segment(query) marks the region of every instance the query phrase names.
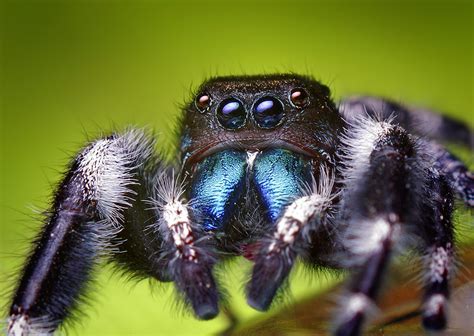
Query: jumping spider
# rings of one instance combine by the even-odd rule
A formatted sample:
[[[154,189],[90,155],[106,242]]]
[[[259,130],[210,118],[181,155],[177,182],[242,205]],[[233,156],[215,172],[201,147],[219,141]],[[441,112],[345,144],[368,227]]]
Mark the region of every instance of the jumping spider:
[[[7,329],[9,335],[53,333],[77,305],[96,261],[103,256],[127,272],[142,278],[151,277],[160,281],[173,281],[179,293],[200,320],[212,319],[218,314],[221,295],[212,269],[220,260],[242,255],[253,261],[253,270],[246,291],[248,305],[260,311],[266,311],[297,260],[315,267],[346,269],[353,273],[346,290],[346,298],[337,315],[332,332],[336,335],[360,335],[369,309],[373,306],[388,265],[396,253],[410,248],[423,256],[424,290],[421,321],[427,330],[441,330],[447,325],[446,309],[455,256],[452,217],[454,192],[470,207],[474,207],[474,177],[462,163],[434,140],[454,141],[468,146],[473,136],[467,126],[426,110],[411,108],[378,98],[354,97],[335,105],[326,86],[308,77],[291,74],[213,78],[202,84],[193,100],[184,107],[180,127],[180,158],[172,167],[154,152],[155,139],[142,130],[132,129],[89,143],[73,160],[55,194],[53,205],[24,269],[11,305]]]

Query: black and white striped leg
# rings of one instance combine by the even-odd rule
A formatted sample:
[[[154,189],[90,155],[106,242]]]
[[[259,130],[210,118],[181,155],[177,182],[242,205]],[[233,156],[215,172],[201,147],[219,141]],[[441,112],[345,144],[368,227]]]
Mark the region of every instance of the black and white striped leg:
[[[401,105],[391,101],[375,97],[352,97],[341,102],[339,108],[344,117],[349,123],[353,123],[366,116],[380,120],[386,120],[391,119],[393,123],[401,126],[409,132],[426,138],[451,142],[455,142],[473,149],[474,143],[474,134],[470,128],[465,124],[434,112],[423,109],[411,108]],[[426,149],[433,155],[435,162],[435,168],[439,170],[443,174],[459,196],[468,206],[474,207],[474,176],[458,158],[447,150],[442,146],[432,141],[425,142]]]
[[[428,251],[424,256],[424,284],[425,291],[423,299],[422,312],[423,325],[426,329],[433,330],[441,330],[445,328],[447,324],[447,304],[449,297],[449,280],[453,277],[455,259],[453,228],[451,220],[453,208],[453,197],[451,189],[443,176],[438,176],[435,173],[429,186],[432,202],[427,202],[425,212],[427,221],[424,225],[422,234],[426,245],[422,247],[424,251]]]
[[[217,285],[212,273],[213,267],[216,262],[216,257],[213,251],[211,238],[195,225],[196,218],[193,216],[192,205],[186,203],[182,197],[184,190],[182,185],[174,178],[174,174],[168,175],[162,174],[158,178],[152,202],[154,208],[160,220],[152,226],[155,232],[159,233],[163,241],[162,249],[160,258],[164,261],[164,266],[171,279],[175,284],[179,292],[183,294],[185,302],[191,305],[196,316],[201,319],[207,320],[216,316],[219,311],[219,297]]]
[[[459,159],[444,148],[436,143],[431,142],[426,145],[434,156],[436,161],[435,164],[435,168],[442,173],[455,191],[467,206],[474,207],[474,174],[467,169],[467,168]]]
[[[472,131],[466,124],[439,113],[440,112],[405,106],[390,100],[384,99],[378,97],[362,96],[354,96],[346,99],[340,102],[339,109],[346,121],[351,122],[361,117],[368,116],[380,120],[385,120],[392,119],[394,124],[398,124],[410,133],[427,138],[443,141],[454,142],[468,147],[473,148],[474,144],[474,135]]]
[[[365,223],[367,237],[370,241],[365,251],[358,251],[367,254],[365,261],[357,270],[354,277],[351,281],[343,303],[337,319],[337,326],[334,334],[339,336],[344,335],[359,335],[368,316],[376,310],[376,306],[375,301],[379,291],[382,280],[393,253],[394,244],[398,234],[400,223],[397,221],[391,222],[390,219],[382,215],[379,219],[375,219],[369,222]]]
[[[343,218],[347,225],[343,237],[343,244],[346,244],[349,254],[346,260],[345,266],[353,269],[355,275],[349,285],[347,294],[336,321],[335,335],[359,335],[370,312],[374,307],[383,277],[391,259],[401,228],[401,224],[404,220],[405,210],[404,204],[408,194],[407,182],[410,171],[408,162],[414,155],[414,144],[405,131],[400,127],[370,119],[360,119],[344,140],[346,146],[344,178],[347,182],[342,194]]]
[[[276,224],[271,236],[261,241],[259,253],[255,257],[251,280],[247,287],[247,303],[257,310],[264,311],[269,308],[276,293],[289,274],[298,255],[311,245],[310,236],[327,223],[333,199],[334,176],[326,170],[322,169],[318,183],[314,182],[307,195],[297,199],[288,206]]]
[[[73,161],[64,179],[56,192],[51,212],[47,219],[41,232],[34,243],[34,247],[24,268],[11,305],[7,329],[8,335],[48,334],[53,332],[70,314],[73,309],[77,307],[91,274],[91,271],[98,256],[108,251],[111,239],[121,230],[123,218],[123,210],[130,205],[130,200],[134,197],[131,187],[136,182],[135,174],[141,165],[147,161],[151,154],[152,142],[140,131],[133,130],[120,135],[116,135],[94,142],[83,150]]]

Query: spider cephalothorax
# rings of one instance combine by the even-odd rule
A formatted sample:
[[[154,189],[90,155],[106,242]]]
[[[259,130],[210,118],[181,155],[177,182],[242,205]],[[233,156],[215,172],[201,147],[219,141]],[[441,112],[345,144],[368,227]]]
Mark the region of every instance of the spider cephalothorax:
[[[241,148],[247,151],[256,151],[266,148],[285,148],[312,157],[323,158],[328,155],[334,155],[338,142],[338,136],[343,124],[336,107],[332,101],[327,87],[306,77],[293,75],[276,75],[264,77],[223,77],[212,79],[201,86],[195,99],[185,109],[181,147],[186,164],[194,162],[203,157],[227,147]]]
[[[449,280],[452,276],[455,252],[451,219],[454,191],[470,206],[474,205],[474,179],[462,163],[431,138],[470,144],[471,132],[466,126],[423,110],[407,108],[378,98],[358,97],[345,100],[336,107],[327,87],[308,77],[288,74],[262,76],[218,77],[205,82],[184,109],[181,119],[180,161],[168,166],[153,151],[154,140],[140,130],[130,130],[91,143],[78,154],[57,191],[53,207],[22,274],[10,311],[8,334],[13,335],[54,331],[78,303],[96,261],[103,256],[134,276],[174,282],[178,291],[199,319],[210,319],[218,314],[221,294],[213,267],[221,260],[243,255],[255,263],[246,290],[248,304],[259,310],[267,310],[298,259],[313,267],[348,269],[355,274],[347,290],[347,299],[337,316],[334,333],[338,335],[358,335],[375,301],[387,266],[395,253],[407,249],[417,250],[426,260],[424,271],[423,324],[428,329],[443,329],[446,325],[446,307],[449,296]],[[419,134],[428,134],[430,138],[421,138]]]

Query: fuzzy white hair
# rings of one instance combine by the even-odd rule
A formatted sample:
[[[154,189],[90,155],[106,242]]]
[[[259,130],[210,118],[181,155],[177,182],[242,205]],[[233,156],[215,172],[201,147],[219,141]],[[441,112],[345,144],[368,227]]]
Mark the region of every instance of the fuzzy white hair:
[[[57,322],[54,322],[45,317],[30,318],[23,314],[19,314],[10,317],[7,322],[7,336],[25,336],[29,335],[42,336],[46,336],[53,335]]]
[[[142,129],[131,129],[122,134],[108,138],[97,140],[83,150],[79,157],[78,166],[78,172],[83,179],[85,188],[84,200],[96,202],[98,212],[101,217],[116,228],[120,228],[123,221],[123,209],[131,206],[131,198],[134,194],[130,187],[138,182],[133,175],[133,171],[148,161],[153,152],[154,142]]]
[[[346,189],[350,190],[354,190],[360,182],[363,175],[369,167],[370,161],[370,156],[374,149],[379,139],[386,135],[394,127],[392,118],[384,121],[365,115],[361,115],[353,118],[349,124],[348,130],[342,135],[341,140],[343,145],[343,149],[339,154],[345,163],[344,167],[340,168]]]
[[[183,183],[179,182],[175,175],[174,171],[169,172],[164,171],[157,175],[154,194],[156,198],[151,198],[149,202],[153,208],[158,209],[161,215],[157,223],[151,225],[152,230],[160,233],[161,236],[170,238],[175,248],[175,256],[188,259],[190,261],[197,262],[197,252],[194,246],[194,236],[190,212],[190,204],[183,199],[184,189]],[[181,248],[187,246],[186,256]]]
[[[441,283],[445,278],[445,273],[449,280],[454,276],[455,272],[455,253],[451,243],[448,243],[446,247],[438,246],[430,247],[426,254],[422,257],[427,272],[423,276],[423,280],[426,282],[430,282]]]
[[[322,167],[320,171],[320,177],[318,182],[313,179],[312,184],[303,188],[305,195],[292,202],[286,209],[276,225],[276,230],[273,236],[273,240],[268,249],[272,252],[281,242],[285,245],[292,245],[298,236],[301,235],[306,238],[309,238],[309,231],[316,228],[308,227],[308,223],[316,216],[321,216],[321,219],[325,219],[329,212],[333,200],[336,196],[333,192],[334,182],[335,178],[334,173],[330,172],[328,168]]]
[[[348,292],[338,297],[338,306],[339,308],[334,316],[334,326],[340,326],[349,321],[358,314],[364,315],[364,323],[367,323],[372,320],[380,314],[380,310],[377,306],[376,303],[367,296],[361,293]]]

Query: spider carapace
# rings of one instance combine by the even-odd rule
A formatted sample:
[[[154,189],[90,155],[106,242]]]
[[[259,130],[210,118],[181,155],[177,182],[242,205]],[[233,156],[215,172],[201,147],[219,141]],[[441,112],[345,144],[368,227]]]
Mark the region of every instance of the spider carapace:
[[[221,292],[214,266],[220,261],[241,255],[253,261],[253,269],[245,291],[248,304],[258,310],[267,310],[297,260],[316,268],[348,269],[352,275],[344,294],[346,298],[335,316],[332,332],[336,335],[359,335],[375,302],[387,267],[395,255],[406,250],[416,251],[423,259],[422,323],[426,329],[437,330],[447,327],[446,310],[455,260],[452,215],[454,193],[469,207],[474,206],[474,179],[466,167],[436,141],[454,141],[469,147],[472,135],[468,126],[426,110],[403,106],[387,100],[371,97],[352,97],[335,104],[327,87],[309,77],[290,74],[218,77],[206,81],[183,110],[180,120],[180,154],[177,162],[167,163],[154,150],[156,139],[143,130],[130,129],[90,143],[74,158],[55,194],[53,204],[21,275],[11,306],[7,329],[10,336],[54,332],[79,304],[96,262],[105,259],[138,278],[154,278],[160,281],[173,281],[182,298],[199,319],[209,319],[218,315]]]

